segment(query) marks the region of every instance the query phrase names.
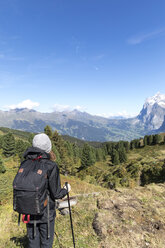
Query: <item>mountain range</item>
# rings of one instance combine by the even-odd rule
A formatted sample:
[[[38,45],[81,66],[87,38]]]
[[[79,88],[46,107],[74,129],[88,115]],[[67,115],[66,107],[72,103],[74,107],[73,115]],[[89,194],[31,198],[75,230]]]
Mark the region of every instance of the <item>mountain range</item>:
[[[79,139],[91,141],[107,141],[130,140],[141,137],[147,134],[157,133],[165,131],[165,94],[158,93],[155,95],[147,99],[146,100],[140,113],[136,117],[132,118],[117,118],[111,119],[98,116],[91,115],[86,112],[82,112],[77,110],[69,111],[47,113],[43,113],[30,109],[25,108],[21,109],[16,108],[16,109],[5,111],[0,110],[0,126],[21,130],[32,132],[43,132],[45,126],[50,125],[54,131],[55,130],[64,135],[69,135],[75,137]]]

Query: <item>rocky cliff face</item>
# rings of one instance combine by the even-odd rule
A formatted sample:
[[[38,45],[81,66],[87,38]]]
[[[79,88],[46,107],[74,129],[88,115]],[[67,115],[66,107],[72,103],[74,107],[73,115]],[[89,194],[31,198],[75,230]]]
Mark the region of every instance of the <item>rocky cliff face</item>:
[[[148,98],[143,106],[143,108],[137,118],[141,123],[148,131],[153,130],[159,129],[162,125],[164,121],[165,113],[165,95],[158,93],[156,95],[150,98]]]

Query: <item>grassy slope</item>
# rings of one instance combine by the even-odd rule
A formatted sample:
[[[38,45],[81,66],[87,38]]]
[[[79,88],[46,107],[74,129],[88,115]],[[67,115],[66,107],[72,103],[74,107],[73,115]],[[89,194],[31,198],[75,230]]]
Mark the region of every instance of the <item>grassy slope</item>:
[[[17,219],[18,215],[13,211],[12,206],[12,182],[15,175],[17,171],[18,162],[10,158],[6,159],[2,156],[5,162],[5,166],[7,170],[5,174],[0,174],[0,248],[21,247],[27,247],[26,229],[24,224],[22,222],[19,228],[17,224]],[[77,246],[75,247],[97,247],[98,242],[98,238],[94,231],[93,232],[92,223],[95,213],[97,210],[96,203],[96,199],[91,196],[85,198],[82,197],[78,199],[78,203],[73,209],[73,222],[75,231],[75,235]],[[61,216],[57,210],[56,227],[56,232],[57,236],[55,240],[56,247],[72,247],[72,239],[70,227],[70,223],[69,216]],[[62,186],[65,181],[69,181],[72,187],[71,195],[79,194],[105,191],[105,189],[86,183],[74,178],[68,178],[61,175]],[[29,136],[29,133],[15,130],[11,130],[7,128],[0,128],[0,134],[5,134],[10,131],[14,134],[15,138],[20,138],[24,140],[27,140]]]
[[[18,138],[24,140],[24,141],[28,141],[28,139],[31,133],[29,132],[17,130],[12,129],[3,127],[0,127],[0,135],[4,135],[8,133],[9,132],[10,132],[14,135],[17,140]]]
[[[92,247],[110,247],[109,242],[113,241],[113,248],[122,247],[138,247],[138,240],[142,239],[145,240],[144,247],[164,248],[163,238],[160,231],[160,236],[156,233],[135,229],[136,236],[133,229],[133,236],[119,236],[119,230],[122,233],[126,230],[128,231],[133,220],[126,215],[124,219],[120,217],[120,212],[116,214],[116,207],[109,208],[109,211],[103,207],[97,208],[97,201],[106,202],[106,197],[111,198],[114,191],[111,190],[112,194],[106,193],[108,191],[100,187],[81,181],[76,178],[67,178],[61,175],[62,184],[68,180],[72,187],[71,195],[94,192],[103,191],[103,195],[96,197],[79,198],[78,203],[73,209],[73,221],[77,246],[76,247],[87,248]],[[17,214],[12,209],[12,182],[17,169],[17,161],[13,161],[13,159],[5,159],[5,165],[7,169],[6,174],[0,174],[0,248],[21,247],[27,247],[26,231],[24,223],[18,229],[17,222]],[[144,210],[144,214],[147,224],[153,226],[151,221],[154,208],[159,214],[154,215],[154,223],[158,223],[162,226],[161,231],[164,230],[165,221],[164,218],[164,212],[165,198],[164,185],[152,185],[146,187],[154,189],[152,191],[147,189],[146,191],[139,187],[135,190],[123,189],[119,190],[123,193],[120,195],[114,192],[114,199],[117,201],[127,201],[127,197],[130,193],[132,197],[131,199],[138,199],[137,202],[140,203],[140,208],[135,212],[135,216],[141,216],[139,213],[141,206]],[[130,160],[147,162],[151,161],[153,165],[160,161],[164,160],[165,156],[165,145],[153,146],[135,150],[129,152],[128,157],[129,162]],[[56,226],[56,231],[58,238],[56,237],[54,242],[56,248],[61,247],[66,248],[73,247],[70,226],[69,216],[61,216],[57,211]],[[103,230],[106,234],[106,238],[101,236],[97,236],[92,227],[93,220],[97,213],[99,217],[98,220],[103,222]],[[95,170],[97,166],[99,172],[108,170],[109,167],[105,164],[98,162],[91,169]],[[114,224],[110,222],[112,217],[116,218],[119,229],[116,225],[115,227],[118,231],[112,235],[111,230]],[[120,208],[124,213],[125,209],[130,206],[127,204]],[[135,240],[134,245],[129,244],[127,239],[130,239]],[[136,221],[135,226],[140,224],[139,220]],[[123,221],[128,225],[124,226],[122,225]],[[143,222],[141,222],[141,230],[143,227]],[[91,178],[87,179],[87,181],[91,182]],[[100,238],[102,241],[102,245],[100,246]],[[151,242],[155,245],[150,246]]]
[[[144,187],[137,187],[133,189],[127,189],[121,188],[116,191],[111,191],[105,195],[99,197],[98,202],[99,213],[95,215],[94,223],[94,227],[97,233],[101,240],[101,242],[98,247],[100,248],[104,247],[105,248],[148,248],[164,248],[165,246],[164,242],[165,222],[165,184],[151,184]]]
[[[17,219],[18,215],[12,209],[12,182],[15,174],[17,170],[16,166],[16,162],[13,161],[13,159],[8,159],[4,162],[7,169],[6,174],[0,174],[0,248],[4,248],[27,247],[26,230],[24,225],[22,222],[20,227],[17,226]],[[91,247],[98,247],[98,238],[94,231],[92,227],[92,222],[95,214],[97,210],[96,201],[98,200],[94,197],[90,196],[86,198],[81,197],[78,199],[78,203],[73,209],[73,223],[75,231],[76,247],[86,248]],[[56,246],[54,247],[61,247],[66,248],[73,247],[72,242],[72,237],[70,227],[70,223],[69,216],[61,216],[57,210],[56,227],[56,231],[58,238],[56,237],[54,242]],[[71,195],[95,192],[105,191],[103,188],[86,183],[74,178],[68,178],[61,175],[62,186],[65,181],[69,181],[72,187]]]
[[[135,149],[134,150],[129,152],[128,157],[128,161],[132,161],[132,160],[144,162],[145,164],[146,160],[148,163],[149,161],[153,162],[153,164],[160,161],[164,161],[165,157],[165,145],[156,145],[154,146],[147,146],[143,148]]]

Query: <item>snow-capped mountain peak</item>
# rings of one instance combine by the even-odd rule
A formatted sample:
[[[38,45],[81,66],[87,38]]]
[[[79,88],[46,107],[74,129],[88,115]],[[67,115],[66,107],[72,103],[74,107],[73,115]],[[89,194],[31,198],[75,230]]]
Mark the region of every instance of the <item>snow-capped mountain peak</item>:
[[[165,94],[161,94],[159,91],[157,94],[152,97],[147,98],[144,105],[143,104],[143,108],[138,116],[138,118],[148,130],[155,130],[160,128],[165,121]]]
[[[154,104],[158,104],[160,107],[165,108],[165,94],[161,94],[159,91],[158,93],[151,97],[147,98],[145,102],[144,107],[145,109],[148,105],[153,106]]]

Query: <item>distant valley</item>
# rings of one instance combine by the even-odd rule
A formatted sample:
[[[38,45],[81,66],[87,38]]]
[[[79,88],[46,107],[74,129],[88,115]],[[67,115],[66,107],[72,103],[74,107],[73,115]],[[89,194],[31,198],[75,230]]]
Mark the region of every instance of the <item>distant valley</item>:
[[[109,141],[130,140],[141,137],[145,135],[165,131],[165,95],[158,93],[155,96],[148,98],[144,104],[142,109],[138,116],[131,118],[123,119],[125,118],[120,118],[110,119],[102,117],[92,115],[85,112],[81,112],[77,110],[69,111],[47,113],[43,113],[28,109],[15,109],[7,111],[0,111],[0,126],[6,127],[14,129],[27,131],[32,132],[43,132],[45,126],[50,125],[54,131],[55,130],[64,135],[69,135],[75,137],[79,139],[91,141]]]

